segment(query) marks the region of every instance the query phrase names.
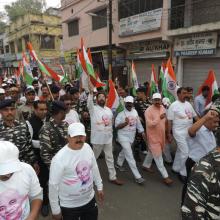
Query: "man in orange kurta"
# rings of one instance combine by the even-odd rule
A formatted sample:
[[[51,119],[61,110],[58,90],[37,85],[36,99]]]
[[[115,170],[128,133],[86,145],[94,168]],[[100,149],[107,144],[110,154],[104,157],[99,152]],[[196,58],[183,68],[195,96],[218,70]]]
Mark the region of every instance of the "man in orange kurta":
[[[162,154],[164,146],[165,146],[165,132],[166,114],[165,109],[161,104],[161,96],[159,93],[155,93],[152,98],[153,102],[153,105],[151,106],[145,111],[146,129],[148,144],[149,148],[148,153],[145,159],[143,164],[143,168],[145,171],[152,172],[151,168],[152,160],[154,159],[158,169],[160,172],[163,178],[163,182],[168,185],[172,184],[173,181],[168,177],[168,174],[166,168],[164,167]]]

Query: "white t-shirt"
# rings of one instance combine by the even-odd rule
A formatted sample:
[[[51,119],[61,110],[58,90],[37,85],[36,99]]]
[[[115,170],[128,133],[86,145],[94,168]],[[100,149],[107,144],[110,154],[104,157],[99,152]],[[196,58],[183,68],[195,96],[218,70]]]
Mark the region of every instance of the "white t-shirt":
[[[177,100],[178,101],[173,102],[169,108],[168,111],[168,117],[167,115],[168,120],[172,120],[173,126],[173,132],[178,132],[187,131],[187,130],[193,123],[193,118],[197,116],[197,115],[192,106],[189,102],[185,101],[184,103]]]
[[[41,194],[42,190],[40,186],[39,181],[35,172],[31,166],[25,163],[21,162],[22,170],[14,173],[9,180],[5,181],[0,181],[0,220],[26,220],[30,212],[30,203],[29,199],[33,198]]]
[[[130,111],[126,110],[126,109],[118,114],[115,120],[115,127],[116,127],[120,124],[125,122],[125,120],[126,116],[129,120],[129,124],[123,128],[118,130],[117,135],[118,133],[118,141],[128,141],[133,144],[136,132],[136,130],[137,128],[139,133],[145,132],[139,118],[137,111],[134,108]]]
[[[64,121],[68,123],[68,125],[72,124],[73,123],[81,121],[79,120],[79,116],[77,112],[76,111],[72,109],[71,111],[70,109],[70,112],[66,114]]]
[[[94,196],[93,182],[94,182],[98,190],[102,190],[103,186],[96,160],[93,152],[90,146],[85,143],[83,147],[79,150],[73,150],[66,145],[58,152],[52,160],[50,169],[49,188],[49,196],[52,212],[54,214],[60,214],[60,206],[63,207],[70,208],[79,207],[84,205],[91,201]]]
[[[113,132],[112,126],[114,125],[112,123],[113,119],[113,114],[110,108],[106,107],[106,105],[103,109],[102,107],[98,105],[94,105],[93,100],[93,96],[91,95],[88,96],[87,106],[89,110],[91,121],[91,143],[94,144],[109,144],[112,142]]]
[[[198,162],[201,158],[205,156],[217,146],[215,137],[213,133],[213,132],[208,129],[203,125],[196,133],[196,135],[197,136],[193,137],[188,136],[187,141],[189,148],[189,157],[196,162]]]

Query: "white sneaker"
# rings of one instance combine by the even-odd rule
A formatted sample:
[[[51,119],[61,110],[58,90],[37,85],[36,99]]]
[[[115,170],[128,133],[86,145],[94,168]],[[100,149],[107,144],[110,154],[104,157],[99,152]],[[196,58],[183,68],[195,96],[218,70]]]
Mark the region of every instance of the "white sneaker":
[[[117,163],[115,166],[116,170],[117,169],[121,172],[126,172],[126,170],[123,166],[119,166]]]
[[[146,181],[145,179],[141,177],[142,178],[135,179],[135,182],[141,185]]]

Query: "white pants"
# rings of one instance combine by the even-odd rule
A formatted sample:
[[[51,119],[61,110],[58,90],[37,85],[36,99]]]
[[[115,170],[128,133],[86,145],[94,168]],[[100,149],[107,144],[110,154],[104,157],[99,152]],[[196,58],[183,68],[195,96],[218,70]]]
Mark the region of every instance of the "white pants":
[[[93,144],[93,149],[96,160],[98,158],[102,151],[104,151],[105,155],[106,164],[108,169],[109,175],[109,179],[111,180],[115,180],[116,178],[116,173],[114,165],[114,160],[112,150],[112,143],[108,144],[102,144],[104,145],[97,144]]]
[[[172,158],[170,150],[170,144],[168,143],[166,143],[163,151],[164,156],[164,160],[169,163],[171,163],[173,161]]]
[[[168,174],[163,162],[163,158],[161,154],[159,157],[154,157],[150,151],[149,150],[146,156],[144,161],[143,166],[144,167],[150,168],[153,160],[153,158],[155,162],[157,166],[157,167],[161,174],[163,178],[167,178],[168,176]]]
[[[187,139],[187,135],[184,131],[183,133],[177,134],[175,133],[173,134],[177,144],[177,150],[176,152],[174,161],[172,169],[176,172],[180,173],[182,176],[186,176],[186,170],[185,163],[188,157],[189,151],[188,145],[186,139]]]
[[[123,142],[119,141],[119,142],[122,147],[122,149],[118,156],[117,163],[120,166],[122,166],[124,162],[125,158],[132,172],[136,179],[141,178],[141,176],[137,168],[136,163],[134,159],[133,154],[131,147],[131,143],[127,141],[128,142],[124,141]]]

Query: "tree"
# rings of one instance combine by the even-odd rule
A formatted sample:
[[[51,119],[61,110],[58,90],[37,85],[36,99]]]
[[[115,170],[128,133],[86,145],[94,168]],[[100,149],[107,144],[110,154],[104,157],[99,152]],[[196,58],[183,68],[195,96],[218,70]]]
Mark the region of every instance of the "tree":
[[[11,21],[13,21],[17,19],[17,17],[22,16],[28,13],[35,13],[37,14],[42,13],[44,8],[46,4],[45,5],[45,0],[16,0],[18,1],[14,2],[10,5],[5,5],[5,9],[10,20]]]
[[[7,25],[5,21],[6,20],[5,15],[6,17],[6,14],[2,12],[0,12],[0,34],[4,33],[6,25]]]

